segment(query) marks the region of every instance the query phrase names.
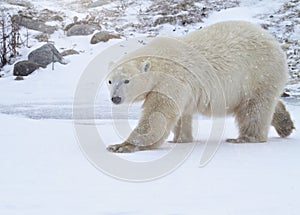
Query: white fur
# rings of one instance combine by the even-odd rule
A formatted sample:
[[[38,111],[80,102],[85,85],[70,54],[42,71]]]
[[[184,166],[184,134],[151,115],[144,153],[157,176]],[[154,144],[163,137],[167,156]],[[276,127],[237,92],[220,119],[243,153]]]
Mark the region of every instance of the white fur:
[[[216,24],[182,37],[159,37],[144,47],[129,54],[115,64],[108,78],[113,83],[109,85],[111,96],[121,97],[123,102],[131,102],[139,100],[145,100],[143,107],[143,114],[137,127],[124,143],[109,147],[109,151],[120,152],[129,152],[158,146],[166,139],[170,131],[174,128],[174,142],[192,142],[191,117],[196,112],[206,115],[223,116],[227,114],[235,114],[241,135],[236,139],[229,139],[230,142],[259,142],[266,141],[268,131],[279,96],[282,91],[287,79],[287,67],[285,55],[277,41],[267,32],[256,25],[240,21],[230,21]],[[123,84],[126,79],[131,81],[127,84]]]

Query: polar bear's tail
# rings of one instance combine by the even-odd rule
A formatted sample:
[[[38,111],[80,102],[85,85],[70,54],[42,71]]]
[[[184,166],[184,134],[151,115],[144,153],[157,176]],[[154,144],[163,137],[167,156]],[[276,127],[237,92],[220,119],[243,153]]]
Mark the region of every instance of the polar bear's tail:
[[[274,116],[273,114],[272,124],[277,132],[281,137],[286,137],[290,135],[292,132],[294,128],[295,130],[294,124],[288,111],[287,111],[285,106],[281,100],[279,100],[276,106]]]

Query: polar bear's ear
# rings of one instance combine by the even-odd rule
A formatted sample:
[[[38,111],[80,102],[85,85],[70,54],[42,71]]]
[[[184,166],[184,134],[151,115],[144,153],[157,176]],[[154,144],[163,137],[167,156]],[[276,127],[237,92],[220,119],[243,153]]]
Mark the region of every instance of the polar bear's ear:
[[[151,62],[147,60],[147,61],[142,62],[141,65],[141,72],[148,72],[150,70],[151,66]]]

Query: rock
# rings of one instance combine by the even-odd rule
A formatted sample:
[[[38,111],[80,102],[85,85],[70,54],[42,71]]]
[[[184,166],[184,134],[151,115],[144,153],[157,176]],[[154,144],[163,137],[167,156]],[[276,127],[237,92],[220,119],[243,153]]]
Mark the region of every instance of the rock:
[[[34,20],[31,18],[26,17],[22,16],[17,16],[17,14],[14,18],[17,24],[21,26],[25,27],[29,29],[34,30],[48,34],[52,34],[57,30],[56,27],[47,25],[43,22],[38,20]]]
[[[290,45],[286,43],[284,44],[283,45],[282,43],[281,48],[286,51],[287,50],[289,49]]]
[[[267,30],[269,29],[270,25],[266,23],[262,23],[264,24],[261,24],[261,27]]]
[[[77,55],[79,54],[79,52],[73,49],[68,49],[70,50],[66,50],[62,52],[61,53],[62,56]]]
[[[26,60],[24,61],[17,62],[14,66],[13,75],[16,76],[26,76],[30,74],[36,70],[40,67],[39,65],[33,62],[27,61]]]
[[[290,97],[291,95],[291,93],[289,89],[284,89],[284,91],[281,95],[281,97]]]
[[[67,30],[67,36],[84,36],[92,34],[96,30],[100,30],[100,26],[95,25],[91,24],[75,24]]]
[[[288,92],[284,92],[281,94],[282,95],[280,96],[285,98],[286,97],[290,97],[292,95]]]
[[[92,37],[91,42],[91,44],[96,44],[100,42],[106,42],[111,39],[120,39],[120,35],[107,32],[108,31],[102,31],[97,33]]]
[[[112,2],[110,1],[112,0],[98,0],[94,2],[92,2],[87,6],[90,8],[99,7],[105,5]]]
[[[27,8],[31,8],[33,7],[32,3],[28,2],[29,1],[15,0],[10,0],[5,2],[7,2],[7,3],[12,5],[19,6]]]
[[[28,57],[28,60],[37,64],[44,68],[49,64],[54,62],[58,62],[62,64],[66,64],[66,62],[63,57],[58,51],[53,44],[48,43],[37,49],[31,52]]]
[[[33,37],[38,40],[40,42],[48,42],[49,41],[49,37],[48,34],[43,33],[35,36]]]
[[[18,76],[13,80],[19,81],[24,80],[23,76]]]
[[[176,24],[177,20],[178,19],[174,16],[161,16],[163,17],[158,17],[154,22],[154,26],[165,24],[165,23]]]

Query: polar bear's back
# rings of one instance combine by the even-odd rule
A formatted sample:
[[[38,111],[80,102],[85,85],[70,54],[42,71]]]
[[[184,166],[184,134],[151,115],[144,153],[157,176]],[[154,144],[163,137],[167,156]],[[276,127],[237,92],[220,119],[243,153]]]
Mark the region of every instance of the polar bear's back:
[[[258,26],[257,25],[242,21],[229,21],[225,22],[221,22],[197,31],[180,38],[179,39],[190,44],[193,48],[207,59],[218,72],[234,72],[238,69],[242,76],[249,75],[249,70],[253,73],[258,74],[263,71],[256,69],[263,65],[268,64],[268,61],[273,63],[275,58],[278,65],[277,70],[272,71],[272,74],[280,77],[286,79],[286,70],[285,56],[279,44],[272,35]]]
[[[225,92],[227,103],[234,105],[237,102],[241,100],[241,96],[249,94],[258,89],[264,91],[273,90],[272,95],[279,94],[287,80],[287,67],[285,55],[276,39],[266,31],[254,24],[242,21],[231,21],[227,22],[221,22],[194,32],[178,39],[188,44],[201,55],[204,56],[214,69],[222,84]],[[271,85],[277,86],[271,90]]]

